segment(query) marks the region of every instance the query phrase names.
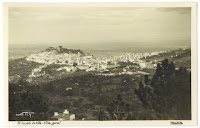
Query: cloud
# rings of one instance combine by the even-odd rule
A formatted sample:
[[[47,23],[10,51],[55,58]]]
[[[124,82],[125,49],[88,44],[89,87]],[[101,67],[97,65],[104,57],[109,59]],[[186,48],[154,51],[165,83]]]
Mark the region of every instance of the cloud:
[[[28,40],[40,40],[48,42],[48,41],[52,42],[57,40],[62,41],[81,42],[85,41],[86,42],[113,42],[117,41],[126,42],[137,42],[141,41],[158,42],[166,42],[166,40],[188,40],[190,37],[191,21],[190,13],[190,8],[147,8],[121,7],[88,7],[56,8],[52,8],[48,7],[44,8],[18,8],[9,8],[9,34],[10,40],[15,40],[19,41]]]
[[[92,8],[10,8],[9,11],[9,18],[12,19],[19,18],[22,20],[24,20],[32,18],[32,20],[40,20],[47,20],[52,19],[50,20],[65,19],[73,19],[71,18],[78,19],[86,19],[90,20],[94,19],[106,19],[115,18],[113,19],[120,18],[129,18],[127,17],[134,18],[137,14],[141,12],[137,10],[141,10],[143,9],[131,8],[122,8],[116,7],[108,8],[110,7],[104,8],[96,8],[90,7]]]
[[[190,14],[191,12],[191,7],[163,7],[161,8],[157,8],[158,11],[165,12],[176,12],[180,14]]]

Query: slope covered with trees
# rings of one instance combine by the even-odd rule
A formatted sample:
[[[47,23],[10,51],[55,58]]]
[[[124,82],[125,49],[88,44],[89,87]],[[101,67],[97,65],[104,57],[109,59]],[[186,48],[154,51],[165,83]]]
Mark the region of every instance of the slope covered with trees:
[[[29,84],[21,79],[16,83],[9,83],[9,120],[13,121],[16,120],[50,120],[54,113],[55,112],[62,112],[65,108],[76,115],[76,120],[133,120],[164,120],[168,119],[173,120],[177,119],[180,120],[187,120],[191,119],[191,73],[185,67],[175,68],[174,62],[170,62],[166,59],[157,65],[157,69],[153,69],[153,75],[132,75],[110,76],[99,76],[89,73],[80,71],[72,73],[68,76],[45,83],[37,84]],[[34,117],[30,119],[26,118],[18,118],[15,114],[19,114],[25,110],[29,110],[35,112]]]
[[[139,82],[139,88],[135,90],[135,92],[138,96],[144,107],[149,108],[156,111],[162,120],[163,119],[172,119],[183,120],[187,120],[191,119],[191,72],[187,71],[186,67],[181,67],[177,70],[175,70],[175,66],[174,66],[173,62],[169,63],[167,58],[161,62],[163,63],[157,65],[157,67],[156,72],[151,80],[146,75],[144,81],[145,82]]]

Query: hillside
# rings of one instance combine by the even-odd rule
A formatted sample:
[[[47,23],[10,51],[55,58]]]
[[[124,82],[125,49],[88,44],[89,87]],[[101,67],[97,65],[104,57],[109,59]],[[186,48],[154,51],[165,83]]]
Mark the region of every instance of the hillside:
[[[21,112],[25,109],[30,109],[33,111],[37,112],[36,117],[32,120],[42,119],[47,120],[51,120],[54,112],[61,112],[67,108],[72,113],[76,115],[76,120],[104,120],[119,119],[115,117],[108,117],[108,113],[112,113],[113,105],[120,105],[122,115],[118,115],[120,120],[148,120],[167,119],[164,115],[157,112],[150,106],[145,106],[145,102],[141,99],[144,97],[149,97],[146,93],[153,94],[144,90],[145,94],[139,95],[134,91],[141,87],[140,84],[155,78],[156,78],[155,74],[159,72],[157,69],[162,62],[162,58],[169,58],[169,65],[172,60],[175,66],[171,66],[174,72],[185,71],[187,75],[189,72],[183,68],[177,69],[181,66],[185,66],[190,70],[190,61],[191,51],[179,49],[174,51],[165,52],[155,55],[142,58],[142,63],[149,64],[157,63],[158,67],[150,67],[142,68],[136,63],[129,62],[119,60],[118,64],[115,65],[110,62],[108,66],[104,59],[101,61],[94,60],[92,56],[86,55],[82,56],[77,54],[62,53],[56,53],[52,51],[45,51],[31,55],[21,59],[15,60],[9,62],[9,90],[10,120],[22,120],[15,116],[15,114]],[[69,55],[71,61],[73,57],[73,61],[65,62]],[[78,57],[85,57],[87,63],[83,63],[85,60]],[[176,116],[170,116],[170,119],[176,119]],[[38,107],[38,101],[42,107]],[[101,64],[107,67],[100,67]],[[86,70],[91,69],[92,65],[94,70]],[[145,88],[152,87],[145,85]],[[20,104],[14,102],[18,100]],[[61,62],[57,62],[58,59]]]
[[[184,49],[180,49],[178,50],[170,51],[168,52],[153,56],[144,58],[142,59],[146,61],[156,62],[160,62],[165,59],[167,58],[170,62],[172,62],[170,61],[174,62],[175,66],[178,67],[182,66],[188,68],[186,69],[191,69],[191,49],[187,49],[183,50]]]
[[[100,110],[104,110],[109,107],[110,103],[116,100],[118,93],[122,96],[123,100],[129,107],[131,112],[128,116],[135,115],[135,119],[141,120],[146,119],[150,119],[152,118],[157,119],[154,112],[150,115],[145,115],[146,112],[151,110],[144,108],[134,91],[138,86],[139,80],[143,79],[143,76],[139,77],[126,75],[127,76],[117,76],[119,77],[113,76],[108,77],[106,76],[96,76],[90,73],[73,73],[70,76],[52,81],[47,83],[38,85],[39,87],[30,86],[23,83],[24,86],[23,89],[16,91],[15,89],[15,93],[18,93],[24,90],[35,92],[38,92],[44,96],[47,100],[49,104],[48,117],[51,117],[54,111],[62,112],[65,108],[76,115],[76,120],[81,120],[83,117],[87,120],[98,120],[98,114]]]

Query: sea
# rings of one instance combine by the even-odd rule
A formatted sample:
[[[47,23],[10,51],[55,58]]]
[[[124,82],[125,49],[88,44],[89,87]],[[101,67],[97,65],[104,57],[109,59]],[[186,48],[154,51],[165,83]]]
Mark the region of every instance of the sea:
[[[183,45],[177,46],[140,46],[122,45],[90,45],[92,44],[84,45],[63,45],[62,43],[63,48],[77,49],[81,49],[84,53],[89,53],[95,57],[101,58],[105,57],[118,56],[120,55],[130,53],[128,54],[139,53],[146,53],[158,51],[166,51],[175,50],[181,48],[185,49],[191,47],[185,46],[181,46]],[[9,60],[12,60],[26,57],[28,55],[40,52],[46,49],[51,46],[57,47],[61,44],[48,45],[50,44],[9,44],[8,46],[8,50]]]

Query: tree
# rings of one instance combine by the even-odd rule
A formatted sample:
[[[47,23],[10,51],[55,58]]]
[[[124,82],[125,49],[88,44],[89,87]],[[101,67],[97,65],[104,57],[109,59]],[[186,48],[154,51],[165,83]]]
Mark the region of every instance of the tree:
[[[175,67],[172,61],[170,64],[167,59],[166,59],[162,61],[162,63],[157,65],[156,73],[154,74],[153,78],[149,82],[151,87],[148,88],[142,84],[142,82],[139,83],[139,88],[135,91],[138,96],[138,97],[145,107],[149,107],[149,108],[153,109],[163,116],[166,119],[172,118],[181,119],[190,119],[191,117],[191,78],[190,74],[187,70],[186,68],[180,67],[179,70],[175,70]],[[148,79],[146,75],[144,79],[145,83],[148,83]],[[183,107],[181,109],[181,106],[185,106]],[[176,115],[176,117],[173,116]]]
[[[126,121],[127,120],[136,120],[135,116],[133,115],[135,114],[128,114]]]
[[[144,77],[144,81],[146,85],[148,85],[150,80],[148,77],[148,75],[145,75]]]
[[[191,119],[191,72],[188,72],[186,68],[182,67],[180,67],[179,70],[178,69],[175,73],[177,77],[178,76],[175,82],[175,87],[176,87],[175,89],[176,93],[174,93],[174,101],[176,104],[176,113],[177,117],[175,118],[180,119]]]
[[[73,102],[73,106],[79,108],[81,104],[78,100],[76,100]]]
[[[37,119],[41,121],[42,120],[46,120],[47,118],[47,117],[46,113],[42,112],[41,112],[37,115],[39,116],[35,118],[39,118]]]
[[[129,108],[129,104],[126,104],[123,100],[122,96],[119,94],[118,93],[117,98],[115,101],[111,102],[108,108],[107,109],[110,120],[121,120],[126,119],[128,112]]]
[[[78,101],[79,102],[81,103],[85,100],[83,98],[79,98]]]
[[[144,85],[140,80],[139,84],[139,88],[135,90],[135,92],[137,95],[139,99],[143,104],[144,107],[147,107],[149,105],[149,101],[148,103],[149,99],[149,94],[153,92],[150,91],[152,91],[149,87],[145,86]]]
[[[97,119],[101,121],[105,120],[109,120],[110,119],[109,116],[108,112],[101,109],[99,111],[98,109]]]
[[[73,67],[76,67],[78,64],[74,62],[73,65]]]
[[[15,95],[9,96],[9,111],[12,112],[8,115],[12,116],[8,118],[11,119],[15,119],[15,114],[18,114],[25,110],[29,110],[34,112],[36,113],[36,118],[38,116],[37,114],[41,113],[42,112],[46,114],[49,108],[48,106],[49,106],[48,100],[39,93],[28,91],[23,91],[20,93]],[[42,118],[43,120],[48,118],[46,117],[48,116],[42,116],[45,118]],[[25,120],[25,118],[21,118],[21,120]],[[38,119],[40,119],[39,116]]]

